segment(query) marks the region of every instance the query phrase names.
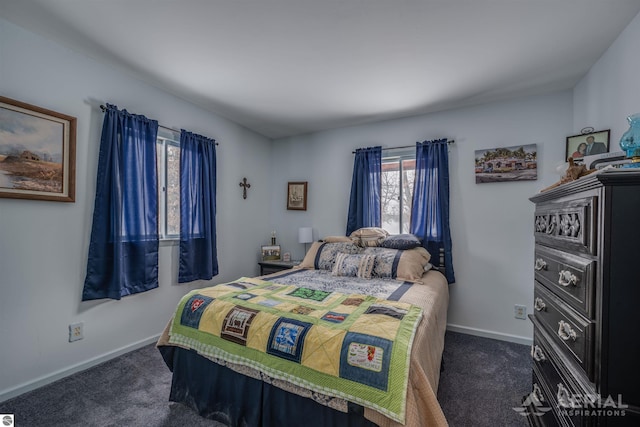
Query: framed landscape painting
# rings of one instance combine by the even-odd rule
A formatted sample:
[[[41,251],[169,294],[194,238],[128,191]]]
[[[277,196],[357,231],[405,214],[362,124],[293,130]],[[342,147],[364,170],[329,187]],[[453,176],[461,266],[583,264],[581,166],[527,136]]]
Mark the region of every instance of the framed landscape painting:
[[[75,164],[76,118],[4,97],[0,97],[0,197],[22,199],[30,199],[69,202],[75,202]]]

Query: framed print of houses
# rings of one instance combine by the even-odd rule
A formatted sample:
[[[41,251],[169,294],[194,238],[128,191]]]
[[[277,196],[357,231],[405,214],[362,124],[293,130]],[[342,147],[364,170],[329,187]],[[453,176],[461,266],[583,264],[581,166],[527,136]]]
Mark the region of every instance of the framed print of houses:
[[[476,183],[501,182],[510,181],[537,180],[537,144],[535,144],[478,150],[475,151],[475,175]]]

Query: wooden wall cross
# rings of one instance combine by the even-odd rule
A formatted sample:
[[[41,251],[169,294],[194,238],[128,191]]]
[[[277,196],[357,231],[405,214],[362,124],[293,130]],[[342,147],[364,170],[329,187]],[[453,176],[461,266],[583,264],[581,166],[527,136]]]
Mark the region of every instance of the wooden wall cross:
[[[246,199],[247,197],[247,189],[251,187],[250,183],[247,182],[247,178],[245,176],[242,181],[242,182],[239,183],[239,186],[243,187],[243,199]]]

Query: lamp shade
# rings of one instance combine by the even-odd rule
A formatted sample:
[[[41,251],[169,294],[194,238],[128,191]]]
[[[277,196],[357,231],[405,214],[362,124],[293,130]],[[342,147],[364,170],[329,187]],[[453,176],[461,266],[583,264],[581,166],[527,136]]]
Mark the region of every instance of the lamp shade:
[[[299,243],[309,243],[313,242],[313,236],[312,227],[300,227],[298,231],[298,239]]]

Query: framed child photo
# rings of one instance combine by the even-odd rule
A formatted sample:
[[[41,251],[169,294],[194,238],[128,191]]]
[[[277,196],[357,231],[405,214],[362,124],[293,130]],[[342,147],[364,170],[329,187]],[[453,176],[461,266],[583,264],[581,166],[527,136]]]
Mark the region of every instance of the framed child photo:
[[[280,245],[265,245],[261,247],[262,261],[277,261],[281,260],[281,249]]]
[[[585,156],[607,153],[609,150],[609,144],[610,130],[602,130],[600,131],[585,133],[578,135],[570,136],[566,138],[566,144],[565,161],[568,161],[569,158],[573,158],[575,162],[580,163],[582,162]]]

